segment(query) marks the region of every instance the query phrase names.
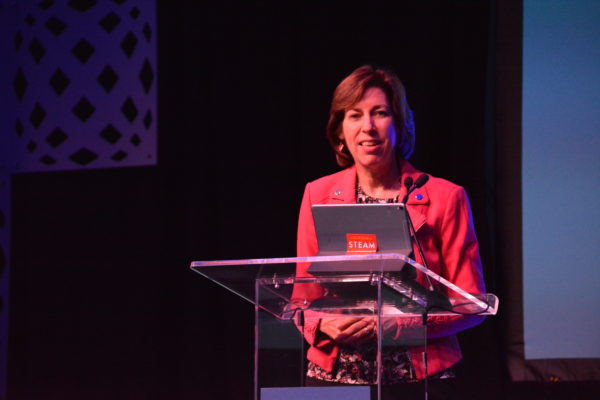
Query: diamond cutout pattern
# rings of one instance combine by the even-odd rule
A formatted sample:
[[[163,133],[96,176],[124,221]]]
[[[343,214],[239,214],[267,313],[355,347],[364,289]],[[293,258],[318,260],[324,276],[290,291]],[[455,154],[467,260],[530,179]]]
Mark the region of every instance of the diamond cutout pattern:
[[[85,39],[81,39],[72,49],[72,54],[83,64],[85,64],[93,54],[95,51],[94,47]]]
[[[26,147],[27,151],[31,153],[34,152],[37,147],[37,144],[32,140],[30,140],[27,145]]]
[[[49,81],[50,85],[54,90],[56,94],[60,96],[71,82],[59,67],[54,73]]]
[[[146,39],[147,42],[150,42],[152,34],[152,31],[149,24],[145,22],[143,30],[143,34]]]
[[[19,101],[22,101],[26,90],[28,86],[28,83],[26,79],[23,71],[21,67],[19,67],[16,73],[15,77],[13,81],[13,87],[15,91],[16,96]]]
[[[135,35],[134,35],[130,30],[122,41],[120,46],[123,51],[128,58],[132,58],[131,57],[137,46],[138,41]]]
[[[30,115],[29,119],[32,125],[37,129],[43,122],[47,114],[46,113],[39,103],[36,103]]]
[[[146,93],[149,93],[149,91],[152,85],[154,78],[154,74],[151,66],[148,60],[149,59],[146,59],[140,71],[139,77],[143,87]]]
[[[34,38],[30,43],[29,47],[29,51],[33,58],[36,64],[39,64],[41,60],[44,56],[46,52],[43,46],[40,41],[36,38]]]
[[[35,24],[35,18],[30,14],[26,16],[25,21],[27,25],[31,27],[32,26]]]
[[[148,110],[145,115],[144,118],[143,122],[146,129],[147,131],[150,127],[152,122],[152,114],[150,110]]]
[[[67,3],[69,7],[73,9],[82,13],[88,10],[97,4],[95,0],[72,0]]]
[[[57,37],[65,30],[67,26],[64,22],[60,20],[55,17],[51,17],[46,21],[45,25],[46,29],[52,33],[55,37]]]
[[[40,158],[40,162],[41,162],[46,165],[52,165],[56,163],[56,160],[52,157],[48,155],[45,155]]]
[[[102,131],[100,135],[105,141],[111,144],[114,144],[118,142],[122,136],[122,135],[112,124],[108,124]]]
[[[100,20],[99,24],[106,32],[110,34],[119,24],[121,20],[118,16],[118,15],[113,12],[111,12],[105,16],[102,20]]]
[[[46,141],[51,147],[55,148],[57,147],[66,141],[68,137],[60,128],[55,128],[51,133],[51,134],[46,137]]]
[[[133,7],[130,12],[129,14],[133,20],[137,19],[140,14],[140,10],[136,7]]]
[[[120,161],[127,157],[127,153],[123,151],[119,151],[117,152],[111,156],[111,160],[116,161]]]
[[[83,122],[86,122],[91,116],[95,112],[96,108],[84,97],[82,97],[72,111],[74,115],[78,118]]]
[[[69,159],[78,164],[83,166],[87,165],[96,159],[97,159],[98,155],[90,150],[86,148],[81,148],[81,149],[74,153],[69,157]]]
[[[71,169],[83,166],[125,165],[153,161],[145,147],[150,139],[144,135],[154,126],[153,115],[147,102],[147,95],[154,91],[157,78],[151,56],[153,50],[144,44],[153,40],[154,25],[147,21],[146,2],[112,0],[113,7],[98,0],[35,0],[16,22],[20,22],[7,43],[22,61],[15,66],[11,83],[16,97],[11,100],[20,106],[19,118],[14,118],[14,134],[20,137],[22,151],[39,166],[66,167]],[[91,95],[74,85],[74,78],[93,71],[86,79],[95,79],[102,90],[98,93],[98,85]],[[114,115],[106,120],[99,118],[102,104],[115,100],[122,116]],[[106,48],[114,51],[116,44],[123,52],[118,63],[100,59]],[[39,72],[42,98],[32,91],[34,79]],[[137,72],[138,82],[121,82],[126,75],[133,73],[135,78]],[[105,45],[101,37],[111,38],[110,44]],[[77,19],[70,19],[68,15],[75,17],[80,13],[86,13]],[[74,32],[80,36],[66,41]],[[97,132],[91,137],[85,132]]]
[[[134,134],[131,138],[130,141],[133,145],[137,147],[141,143],[141,139],[138,134]]]
[[[111,91],[118,80],[118,77],[112,68],[107,64],[97,78],[98,83],[102,86],[104,90],[108,93]]]
[[[121,110],[123,114],[130,123],[134,121],[136,118],[138,114],[138,110],[135,105],[131,97],[128,97],[126,101],[124,103],[121,108]]]

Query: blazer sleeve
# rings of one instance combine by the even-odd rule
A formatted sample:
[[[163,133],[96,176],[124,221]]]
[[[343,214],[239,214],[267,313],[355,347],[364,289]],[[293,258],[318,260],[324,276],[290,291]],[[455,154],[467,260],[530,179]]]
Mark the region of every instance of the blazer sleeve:
[[[308,257],[316,255],[318,252],[318,246],[312,212],[312,204],[310,192],[310,183],[308,183],[305,188],[304,194],[302,200],[299,215],[297,238],[297,257]],[[304,276],[309,265],[307,263],[300,268],[299,267],[297,272]]]
[[[318,254],[318,246],[311,207],[312,203],[310,193],[310,183],[307,183],[305,189],[300,209],[298,225],[297,240],[297,257],[309,257]],[[292,293],[292,299],[293,303],[301,305],[311,301],[322,296],[323,290],[319,284],[295,284]],[[303,333],[308,343],[313,346],[318,344],[327,345],[330,343],[315,343],[320,320],[314,312],[307,310],[305,313]],[[311,275],[307,270],[311,263],[297,263],[296,272],[296,277],[310,277]]]

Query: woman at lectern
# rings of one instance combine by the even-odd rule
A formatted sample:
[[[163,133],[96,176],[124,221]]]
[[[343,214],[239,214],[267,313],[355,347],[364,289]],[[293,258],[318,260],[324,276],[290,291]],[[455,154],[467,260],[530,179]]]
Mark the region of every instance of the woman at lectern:
[[[337,86],[333,96],[327,128],[327,135],[342,171],[316,180],[306,185],[299,216],[297,247],[297,255],[301,257],[317,255],[318,248],[311,208],[315,204],[375,203],[401,202],[408,190],[404,185],[408,177],[415,181],[423,174],[407,162],[414,150],[415,129],[402,82],[390,71],[369,66],[362,66],[354,71]],[[470,293],[485,293],[480,257],[468,199],[464,188],[445,180],[430,176],[427,183],[411,193],[407,203],[407,208],[423,250],[427,264],[431,270]],[[374,353],[376,325],[372,318],[332,318],[328,319],[307,319],[304,327],[305,337],[310,346],[308,350],[307,385],[338,384],[376,384]],[[427,321],[427,344],[428,364],[426,369],[422,357],[423,348],[394,348],[386,350],[382,356],[384,368],[382,379],[384,386],[421,381],[427,372],[431,387],[436,387],[434,382],[453,377],[452,367],[462,358],[456,333],[480,323],[483,316],[457,316],[429,317]],[[321,295],[317,287],[295,290],[294,297],[298,300],[313,300]],[[390,337],[400,337],[403,326],[386,323],[383,328]],[[305,263],[297,266],[297,276],[310,276]],[[415,247],[416,262],[424,263]]]

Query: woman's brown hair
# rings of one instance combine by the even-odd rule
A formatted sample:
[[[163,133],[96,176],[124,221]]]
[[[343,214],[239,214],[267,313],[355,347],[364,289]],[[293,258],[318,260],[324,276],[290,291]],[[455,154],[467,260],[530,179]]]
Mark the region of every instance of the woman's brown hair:
[[[407,161],[414,151],[415,139],[415,131],[412,113],[408,105],[404,86],[394,73],[381,68],[366,65],[358,68],[340,82],[334,92],[327,127],[327,137],[336,155],[337,162],[340,166],[345,167],[352,165],[354,160],[342,140],[342,124],[346,111],[359,102],[366,90],[372,87],[376,87],[383,90],[390,104],[396,130],[399,135],[396,145],[396,156]]]

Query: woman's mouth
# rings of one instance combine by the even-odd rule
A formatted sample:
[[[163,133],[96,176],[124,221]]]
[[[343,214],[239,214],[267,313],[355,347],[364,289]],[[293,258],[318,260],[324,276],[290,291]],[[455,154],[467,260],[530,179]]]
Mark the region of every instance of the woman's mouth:
[[[363,154],[379,154],[382,149],[383,143],[382,141],[376,140],[366,140],[364,141],[360,141],[358,144],[359,148],[365,153]]]
[[[367,141],[363,141],[359,142],[359,146],[368,147],[374,147],[379,145],[382,143],[379,141],[373,140],[369,140]]]

